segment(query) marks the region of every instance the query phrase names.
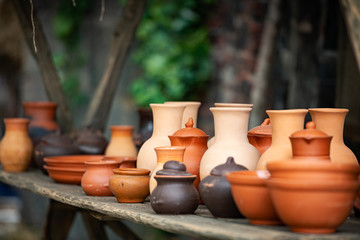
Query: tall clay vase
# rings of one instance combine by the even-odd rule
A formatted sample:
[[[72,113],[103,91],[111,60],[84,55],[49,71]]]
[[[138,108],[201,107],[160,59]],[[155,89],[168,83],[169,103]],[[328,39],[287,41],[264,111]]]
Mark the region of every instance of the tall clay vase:
[[[166,104],[185,105],[181,126],[182,129],[188,121],[190,117],[193,118],[194,124],[193,128],[194,127],[195,129],[197,125],[197,121],[198,111],[201,104],[201,102],[183,101],[168,101],[163,103]]]
[[[210,110],[214,117],[215,134],[216,140],[214,144],[210,146],[201,159],[200,168],[200,180],[204,179],[206,176],[210,175],[211,170],[218,165],[222,164],[224,160],[230,156],[234,157],[235,162],[245,167],[250,170],[255,170],[260,154],[257,149],[248,142],[247,136],[249,119],[251,108],[221,107],[212,107]]]
[[[33,149],[33,145],[30,138],[28,134],[28,130],[29,120],[22,118],[5,118],[4,121],[6,129],[5,134],[0,144],[0,159],[3,169],[8,172],[21,172],[26,171],[30,163],[32,155]]]
[[[154,148],[162,146],[170,146],[170,141],[168,137],[181,128],[182,117],[185,107],[184,105],[160,104],[149,104],[153,112],[153,133],[150,139],[147,140],[142,146],[139,151],[137,161],[137,168],[149,169],[152,173],[155,168],[157,164],[157,157]]]
[[[157,164],[155,168],[150,177],[150,181],[149,185],[150,193],[151,194],[157,185],[157,182],[154,177],[155,176],[157,171],[163,169],[164,164],[168,161],[173,160],[171,161],[176,161],[183,162],[184,153],[185,151],[185,147],[175,146],[166,146],[164,147],[156,147],[155,149],[157,157]]]
[[[330,136],[333,136],[330,147],[330,158],[332,162],[343,163],[351,163],[358,164],[357,159],[354,154],[344,143],[343,138],[343,133],[346,114],[350,111],[348,109],[332,108],[310,108],[309,111],[311,115],[312,119],[316,125],[316,129],[324,132]]]
[[[292,158],[292,150],[291,143],[289,137],[292,133],[299,131],[304,129],[304,124],[305,116],[309,110],[303,109],[291,109],[287,110],[267,110],[266,112],[270,118],[272,129],[272,143],[270,147],[262,154],[259,160],[256,170],[266,170],[266,163],[285,160]]]
[[[111,131],[111,136],[110,141],[105,151],[105,155],[108,156],[119,156],[136,157],[137,155],[137,149],[133,140],[133,131],[134,127],[132,126],[120,125],[116,126],[112,126],[110,127]]]

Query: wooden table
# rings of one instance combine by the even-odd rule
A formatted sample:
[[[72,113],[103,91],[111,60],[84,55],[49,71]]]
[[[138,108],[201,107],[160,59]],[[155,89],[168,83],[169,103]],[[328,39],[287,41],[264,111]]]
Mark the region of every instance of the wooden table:
[[[32,170],[22,173],[7,173],[0,169],[0,181],[18,188],[25,189],[45,197],[51,199],[51,209],[49,209],[47,225],[45,226],[44,235],[51,236],[52,232],[58,230],[60,221],[69,230],[73,217],[68,217],[70,212],[75,212],[74,209],[82,212],[86,227],[90,232],[90,238],[97,239],[104,233],[97,223],[97,221],[105,221],[111,223],[120,235],[126,236],[126,239],[139,239],[119,220],[128,220],[136,223],[143,224],[174,233],[198,237],[202,239],[252,239],[256,240],[267,239],[297,239],[301,240],[316,239],[352,239],[360,240],[360,219],[348,219],[338,230],[335,234],[323,235],[310,235],[291,233],[286,226],[272,227],[250,225],[246,219],[218,219],[213,217],[203,204],[196,210],[195,214],[189,215],[176,215],[178,216],[156,214],[152,209],[149,202],[138,204],[130,204],[118,203],[114,197],[92,197],[85,194],[80,186],[62,184],[56,183],[50,178],[44,175],[38,170]],[[67,232],[63,230],[61,232],[57,231],[57,239],[66,238]]]

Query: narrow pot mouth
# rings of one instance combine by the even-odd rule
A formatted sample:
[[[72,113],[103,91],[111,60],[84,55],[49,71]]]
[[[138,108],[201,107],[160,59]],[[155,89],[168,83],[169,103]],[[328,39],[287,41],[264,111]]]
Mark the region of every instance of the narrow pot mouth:
[[[327,112],[336,113],[345,113],[349,112],[349,109],[341,108],[310,108],[307,110],[314,112],[320,112],[329,113]]]
[[[57,103],[49,101],[27,101],[22,103],[24,107],[56,107],[57,105]]]
[[[266,110],[266,113],[269,114],[273,113],[280,114],[296,113],[306,113],[309,111],[306,109],[284,109],[280,110]]]
[[[233,107],[248,108],[253,108],[253,104],[241,103],[214,103],[215,107]]]
[[[150,174],[150,170],[146,169],[134,168],[115,168],[117,169],[113,169],[114,174],[123,175],[148,175]]]
[[[107,161],[112,160],[122,162],[135,162],[137,159],[137,157],[131,156],[104,156],[104,158],[100,160],[103,161]]]
[[[155,107],[156,108],[171,108],[178,107],[180,110],[181,108],[185,109],[186,105],[187,104],[172,104],[156,103],[152,103],[150,104],[149,104],[151,108],[151,109]]]
[[[193,101],[167,101],[163,103],[166,104],[180,105],[184,105],[189,106],[187,105],[200,106],[201,104],[201,102]]]
[[[252,110],[252,108],[244,107],[210,107],[210,111],[213,112],[251,112]]]
[[[74,168],[69,168],[55,167],[51,166],[43,165],[44,168],[49,171],[53,171],[65,173],[67,172],[84,173],[85,173],[85,170],[84,169]]]
[[[226,174],[226,177],[230,184],[239,185],[260,185],[265,186],[265,182],[270,176],[267,170],[255,170],[251,171],[238,171],[230,172]]]
[[[157,147],[153,148],[156,150],[154,151],[171,150],[169,151],[174,150],[184,150],[187,148],[183,146],[159,146],[161,147]]]
[[[29,123],[30,120],[27,118],[4,118],[4,122],[7,123],[20,123],[18,124],[22,123],[24,124]]]

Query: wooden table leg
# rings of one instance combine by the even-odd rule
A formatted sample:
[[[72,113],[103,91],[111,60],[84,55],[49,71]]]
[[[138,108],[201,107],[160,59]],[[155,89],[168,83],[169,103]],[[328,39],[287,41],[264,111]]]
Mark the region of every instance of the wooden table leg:
[[[106,240],[108,239],[104,228],[104,222],[101,221],[93,217],[89,214],[89,212],[82,211],[81,213],[83,221],[87,230],[89,237],[89,239],[94,240],[99,240],[97,239]]]

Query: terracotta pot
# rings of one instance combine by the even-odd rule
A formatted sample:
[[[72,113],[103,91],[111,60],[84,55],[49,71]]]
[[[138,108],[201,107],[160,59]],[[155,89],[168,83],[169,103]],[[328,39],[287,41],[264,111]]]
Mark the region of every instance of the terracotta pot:
[[[106,149],[105,154],[107,156],[121,156],[136,157],[137,155],[137,149],[133,140],[133,131],[134,127],[132,126],[118,125],[120,126],[112,126],[110,127],[111,131],[111,136],[110,141]]]
[[[209,210],[215,217],[230,218],[236,218],[243,217],[241,213],[238,210],[236,206],[232,196],[230,183],[227,180],[225,175],[230,172],[247,170],[246,168],[240,165],[235,164],[233,157],[228,157],[226,163],[219,165],[212,170],[209,176],[208,176],[202,180],[199,186],[200,197],[206,206]]]
[[[309,111],[311,115],[312,119],[315,123],[317,129],[324,132],[330,136],[333,136],[330,147],[330,158],[332,162],[345,163],[359,164],[353,152],[344,144],[343,139],[343,133],[345,118],[349,110],[348,109],[326,108],[310,108]]]
[[[168,102],[164,102],[164,104],[183,105],[185,105],[185,109],[184,110],[182,119],[181,128],[183,128],[190,118],[192,118],[194,123],[193,126],[195,129],[197,126],[197,121],[198,111],[201,104],[201,102],[189,101],[166,101]]]
[[[86,161],[85,163],[87,167],[86,171],[83,176],[81,180],[81,185],[84,191],[87,195],[94,196],[111,196],[113,195],[109,187],[109,182],[110,178],[113,174],[113,169],[118,168],[120,163],[118,161],[114,161],[108,160],[110,161]]]
[[[280,225],[281,223],[275,210],[273,202],[270,196],[270,192],[266,185],[266,180],[269,176],[267,172],[263,170],[257,171],[247,171],[229,172],[226,176],[231,186],[231,190],[236,204],[239,210],[244,216],[248,218],[251,224],[258,225]]]
[[[193,122],[191,117],[188,122],[185,124],[186,128],[181,129],[176,132],[171,136],[169,136],[170,141],[172,146],[182,146],[186,148],[184,154],[183,162],[186,166],[188,172],[192,174],[198,176],[194,182],[194,186],[198,189],[199,184],[200,180],[200,162],[203,155],[208,148],[207,145],[207,141],[209,136],[201,130],[193,127]]]
[[[316,181],[304,179],[300,180],[296,179],[274,179],[270,178],[267,182],[277,212],[280,218],[293,232],[306,233],[326,234],[335,232],[337,227],[341,225],[346,219],[351,211],[360,183],[357,181],[338,181],[317,179]]]
[[[220,107],[210,108],[210,109],[214,117],[216,142],[205,152],[201,160],[200,169],[200,178],[201,180],[210,174],[210,171],[216,166],[222,163],[223,160],[230,156],[234,157],[236,163],[242,165],[250,170],[254,170],[257,164],[260,154],[257,149],[248,142],[247,136],[249,116],[252,109],[250,108]]]
[[[100,130],[97,129],[92,127],[87,127],[77,132],[76,137],[75,135],[74,143],[79,149],[82,153],[87,154],[99,155],[103,155],[107,146],[107,141]]]
[[[151,174],[149,186],[150,188],[150,193],[151,195],[153,191],[157,185],[157,183],[153,176],[155,176],[157,171],[163,169],[164,164],[168,161],[172,160],[176,161],[183,162],[183,158],[185,150],[185,147],[170,146],[168,147],[156,147],[155,149],[157,156],[157,165],[153,172]]]
[[[5,118],[4,120],[6,131],[5,129],[5,134],[1,141],[0,146],[0,160],[4,171],[11,172],[21,172],[26,171],[30,163],[33,151],[33,146],[30,138],[28,134],[28,130],[29,120],[22,118]]]
[[[304,118],[307,113],[307,109],[291,109],[289,110],[266,110],[267,113],[270,118],[272,129],[272,143],[270,147],[262,154],[257,165],[256,169],[266,169],[266,164],[270,162],[287,160],[292,157],[292,149],[289,137],[292,133],[303,129],[304,125]]]
[[[170,141],[168,136],[173,134],[176,131],[180,129],[181,125],[182,118],[185,107],[184,105],[160,104],[149,104],[153,112],[153,132],[152,137],[145,142],[140,149],[138,154],[137,161],[137,168],[149,169],[152,173],[157,165],[157,157],[154,148],[162,146],[170,146]]]
[[[112,157],[106,156],[102,159],[106,161],[109,160],[114,160],[119,162],[120,164],[119,168],[135,168],[136,164],[137,157],[125,157],[127,156],[119,157]]]
[[[44,164],[44,168],[48,171],[50,177],[56,182],[60,183],[69,184],[80,185],[82,176],[86,172],[82,169],[76,168],[66,168],[56,167],[52,167],[45,165]]]
[[[44,160],[48,166],[53,167],[55,167],[65,169],[67,168],[72,169],[81,169],[85,173],[86,169],[85,161],[99,161],[105,157],[102,155],[68,155],[66,156],[53,156],[44,158]]]
[[[272,138],[272,131],[269,118],[266,118],[262,124],[248,131],[248,135],[247,136],[250,144],[251,144],[262,154],[271,146]]]
[[[113,170],[114,174],[110,179],[109,183],[110,189],[113,194],[116,198],[118,202],[123,203],[139,203],[144,202],[145,198],[149,195],[149,182],[150,176],[149,178],[150,171],[146,169],[130,168],[120,168]]]

